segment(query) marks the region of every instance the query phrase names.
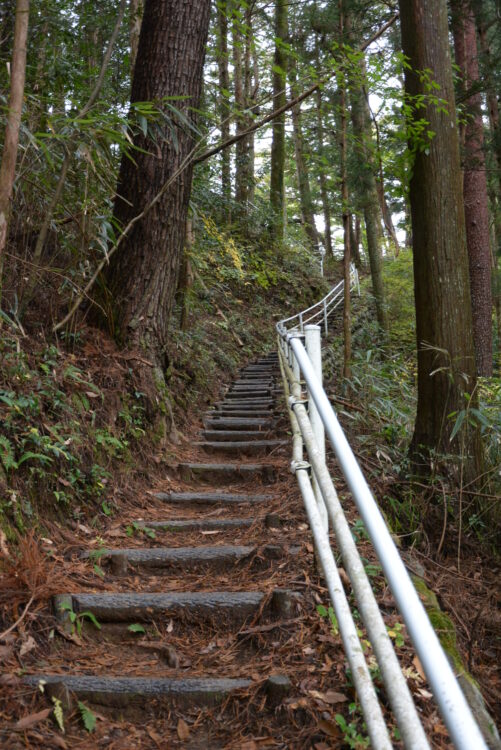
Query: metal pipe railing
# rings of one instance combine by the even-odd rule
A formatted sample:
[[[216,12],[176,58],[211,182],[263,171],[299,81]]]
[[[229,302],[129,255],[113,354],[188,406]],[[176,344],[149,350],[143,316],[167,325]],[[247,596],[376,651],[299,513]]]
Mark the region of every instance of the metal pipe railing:
[[[303,460],[303,439],[295,413],[291,404],[302,394],[298,379],[286,362],[283,352],[279,350],[280,366],[293,437],[293,460],[291,466],[296,475],[315,543],[318,559],[322,569],[336,617],[356,690],[360,701],[372,745],[377,750],[388,750],[393,747],[367,664],[354,619],[343,587],[330,544],[318,507],[309,476],[309,464]],[[290,388],[294,391],[292,395]]]
[[[321,417],[340,466],[384,571],[398,608],[401,613],[455,747],[461,750],[483,750],[486,745],[427,615],[407,572],[382,516],[324,390],[316,375],[312,364],[300,340],[289,333],[285,339],[277,325],[285,349],[290,351],[296,361]],[[405,746],[412,749],[423,746],[412,734],[413,728],[404,738]]]
[[[323,322],[324,326],[324,333],[327,334],[328,328],[328,315],[343,302],[344,296],[344,281],[341,281],[333,287],[323,299],[298,313],[282,320],[277,325],[277,329],[280,334],[284,335],[290,330],[298,328],[302,333],[305,325]],[[350,271],[350,286],[358,289],[358,294],[360,294],[360,288],[358,272],[354,264],[351,264]]]
[[[325,458],[318,446],[309,415],[301,398],[301,387],[292,370],[284,363],[284,369],[290,381],[292,394],[289,398],[289,404],[292,409],[304,443],[313,472],[313,476],[322,494],[333,528],[346,571],[350,579],[359,610],[380,669],[387,693],[406,747],[416,750],[429,750],[429,746],[406,681],[402,672],[362,561],[359,554],[325,462]],[[324,534],[328,541],[324,526]]]

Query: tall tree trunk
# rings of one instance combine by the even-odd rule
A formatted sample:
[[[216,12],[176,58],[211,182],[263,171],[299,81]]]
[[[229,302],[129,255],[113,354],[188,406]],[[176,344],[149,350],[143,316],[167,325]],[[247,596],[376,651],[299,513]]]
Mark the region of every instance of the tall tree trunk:
[[[37,61],[35,75],[32,87],[33,99],[32,109],[29,115],[29,128],[32,133],[40,131],[45,131],[46,127],[47,111],[47,98],[45,93],[46,65],[48,41],[49,41],[49,21],[47,16],[48,10],[47,3],[43,3],[41,8],[40,15],[44,19],[41,31],[41,40],[37,52]]]
[[[485,166],[484,143],[482,115],[482,97],[479,91],[466,99],[467,118],[464,133],[464,167],[463,190],[473,320],[473,331],[478,375],[487,376],[492,375],[492,306],[491,283],[491,261],[487,186]],[[479,75],[476,30],[473,13],[468,0],[454,0],[453,28],[456,62],[461,72],[462,85],[466,91],[473,87],[478,87]]]
[[[219,109],[221,136],[223,142],[230,138],[230,114],[229,95],[230,81],[228,63],[228,25],[229,3],[222,1],[217,5],[218,31],[218,58],[219,80]],[[230,204],[231,200],[231,149],[223,149],[221,153],[221,185],[227,219],[230,220],[231,214]]]
[[[244,68],[244,93],[246,113],[253,112],[253,104],[258,91],[253,84],[255,70],[253,50],[254,44],[252,18],[253,3],[249,3],[246,8],[245,15],[245,45]],[[255,135],[253,131],[244,138],[245,149],[244,172],[247,189],[247,201],[253,204],[255,195],[254,166],[255,151],[254,146]],[[247,129],[252,122],[252,115],[246,114],[245,123]]]
[[[501,179],[501,135],[498,99],[496,88],[492,80],[493,57],[485,25],[480,12],[480,8],[477,3],[474,8],[478,13],[478,19],[479,35],[482,53],[485,60],[485,70],[484,77],[487,89],[487,100],[491,140],[493,146],[492,150],[497,171],[498,179],[498,191],[494,187],[490,187],[492,213],[494,217],[493,227],[494,231],[492,246],[492,267],[494,276],[493,293],[493,302],[496,314],[498,349],[498,367],[501,366],[501,310]],[[492,180],[491,186],[495,184]]]
[[[143,0],[130,0],[130,6],[129,10],[130,14],[130,29],[129,33],[130,37],[130,46],[131,50],[130,55],[130,66],[131,78],[133,74],[137,55],[140,33],[143,11]]]
[[[7,239],[11,203],[15,174],[24,90],[26,67],[26,48],[29,20],[30,0],[17,0],[11,68],[11,80],[3,151],[0,169],[0,302],[1,298],[4,252]]]
[[[317,253],[320,246],[315,222],[313,201],[312,199],[308,168],[306,164],[305,155],[304,140],[302,130],[300,104],[296,104],[291,110],[292,118],[294,147],[301,211],[303,225],[311,247]],[[289,75],[291,94],[293,98],[298,97],[296,60],[291,59],[289,63]]]
[[[351,252],[349,197],[347,175],[347,140],[346,95],[345,83],[341,83],[340,90],[341,149],[341,181],[343,240],[344,249],[343,262],[344,293],[343,306],[343,336],[344,342],[343,375],[346,379],[351,377],[352,346],[351,341],[351,299],[350,276]]]
[[[333,251],[330,204],[327,184],[324,148],[324,127],[322,101],[322,93],[319,88],[316,93],[317,132],[317,150],[320,163],[318,168],[319,172],[319,181],[325,229],[325,248],[328,261],[332,262],[333,256]],[[319,67],[318,56],[317,54],[317,67]]]
[[[247,5],[244,21],[235,15],[232,25],[235,105],[237,109],[236,122],[236,134],[238,135],[244,132],[250,124],[249,117],[245,112],[249,109],[252,71],[252,42],[251,7]],[[241,210],[245,212],[252,193],[253,173],[252,134],[243,137],[238,140],[236,146],[235,173],[235,199]]]
[[[490,72],[495,64],[492,55],[491,49],[487,35],[487,31],[479,13],[479,34],[482,53],[486,59],[487,77],[486,75],[487,91],[487,100],[489,115],[489,119],[494,147],[494,152],[498,168],[499,181],[501,186],[501,144],[500,121],[498,97],[495,86],[492,81],[492,77]],[[478,10],[481,5],[477,4],[474,6]]]
[[[376,184],[380,206],[383,221],[390,243],[393,247],[395,257],[398,257],[400,250],[400,246],[393,222],[392,216],[386,197],[381,163],[380,162],[379,171],[379,175]]]
[[[421,470],[430,471],[435,454],[451,453],[451,431],[455,422],[448,415],[466,410],[475,389],[476,380],[463,201],[451,61],[448,39],[447,8],[445,0],[400,0],[402,48],[409,61],[405,74],[405,89],[413,102],[416,96],[423,98],[423,106],[415,110],[413,116],[417,120],[425,117],[434,135],[426,152],[418,149],[415,154],[410,190],[414,253],[414,273],[418,359],[418,402],[411,454]],[[481,474],[482,456],[478,430],[471,428],[465,418],[463,428],[452,442],[452,446],[463,453],[467,475],[472,478]],[[426,85],[419,71],[430,70],[431,77],[441,88],[436,92],[446,104],[439,108],[426,96]],[[423,454],[427,460],[421,464]]]
[[[343,240],[344,247],[343,264],[344,291],[343,306],[343,336],[344,342],[343,375],[346,379],[351,377],[352,346],[351,341],[351,295],[350,280],[351,248],[349,200],[349,194],[347,172],[347,124],[346,91],[346,73],[343,69],[338,78],[338,88],[340,107],[340,158]],[[344,37],[344,0],[339,0],[339,39],[342,43]]]
[[[362,86],[353,85],[351,89],[351,116],[356,143],[355,147],[358,159],[357,164],[357,174],[366,231],[367,247],[376,312],[377,321],[382,331],[386,334],[389,328],[382,271],[381,238],[381,215],[375,173],[374,156],[370,145],[372,138],[370,130],[370,123],[367,118],[365,96]]]
[[[361,271],[362,265],[359,247],[360,247],[360,221],[359,217],[350,212],[349,220],[350,228],[350,254],[357,269]]]
[[[193,284],[193,273],[190,258],[194,242],[193,223],[192,219],[188,217],[186,228],[186,237],[184,250],[180,270],[176,296],[180,309],[180,330],[185,332],[188,328],[188,299],[189,293]]]
[[[180,119],[174,141],[168,127],[161,143],[153,142],[141,132],[135,135],[134,144],[138,149],[134,154],[134,161],[127,156],[122,157],[114,209],[114,220],[123,228],[148,206],[155,197],[161,194],[155,205],[133,225],[119,251],[113,255],[105,274],[110,296],[116,334],[122,341],[145,352],[155,366],[154,378],[163,382],[163,371],[167,363],[168,326],[173,304],[185,238],[186,219],[192,179],[192,168],[188,165],[177,174],[178,169],[193,147],[193,133]],[[185,118],[192,122],[200,100],[204,59],[210,12],[210,0],[194,0],[182,3],[171,0],[146,0],[133,79],[131,103],[177,97],[175,104]]]
[[[357,169],[366,231],[367,247],[376,312],[377,321],[381,330],[384,334],[388,333],[389,327],[382,270],[381,229],[381,213],[376,181],[376,166],[374,156],[374,148],[371,127],[370,114],[363,83],[366,79],[366,71],[365,60],[362,58],[359,64],[360,68],[359,74],[350,82],[351,116],[356,143],[356,151],[358,159]],[[348,40],[353,46],[355,40],[350,15],[347,10],[345,20],[345,27]]]
[[[270,202],[272,214],[272,236],[277,240],[282,240],[284,236],[284,219],[285,197],[284,177],[285,161],[285,112],[273,120],[272,132],[270,191]],[[275,41],[273,76],[273,109],[276,110],[284,106],[286,102],[286,93],[287,55],[284,44],[288,36],[287,0],[275,0],[275,23],[274,27]]]
[[[392,215],[386,198],[380,137],[380,133],[377,119],[371,111],[368,99],[368,92],[365,85],[362,87],[364,99],[364,105],[369,133],[372,122],[376,135],[377,174],[376,181],[376,185],[384,226],[391,244],[393,244],[395,258],[399,256],[400,250],[400,246],[393,222]],[[366,73],[365,60],[361,66],[365,79]]]

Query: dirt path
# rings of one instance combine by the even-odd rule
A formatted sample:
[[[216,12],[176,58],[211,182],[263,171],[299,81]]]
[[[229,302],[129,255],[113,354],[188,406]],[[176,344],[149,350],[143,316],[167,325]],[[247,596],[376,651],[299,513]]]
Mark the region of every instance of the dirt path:
[[[344,661],[339,640],[315,611],[316,603],[326,602],[322,586],[314,579],[312,548],[288,467],[289,449],[284,422],[276,408],[277,359],[271,355],[245,368],[221,400],[205,416],[199,443],[188,448],[175,477],[167,478],[161,487],[146,488],[142,512],[116,519],[104,535],[81,552],[74,579],[52,599],[57,622],[49,653],[27,655],[19,698],[27,725],[3,735],[7,747],[60,747],[153,748],[160,747],[215,748],[307,747],[341,735],[332,714],[352,699],[344,690]],[[66,734],[54,730],[53,717],[43,716],[38,689],[40,683],[49,702],[62,707]],[[90,735],[81,724],[86,706],[97,724]],[[311,638],[321,635],[321,649],[311,647]]]
[[[58,527],[68,543],[57,549],[49,538],[40,540],[46,547],[43,558],[27,543],[27,565],[44,567],[51,607],[37,606],[0,649],[0,689],[6,698],[0,702],[0,747],[10,748],[106,748],[112,750],[175,748],[223,750],[366,748],[365,732],[335,620],[330,614],[327,592],[316,573],[312,543],[295,480],[289,470],[290,446],[276,379],[278,367],[273,354],[248,366],[203,418],[191,442],[178,451],[178,466],[152,485],[145,476],[142,493],[133,501],[124,501],[100,536],[80,521],[75,521],[75,536]],[[429,690],[372,551],[347,503],[348,513],[388,627],[394,635],[399,656],[434,749],[451,747]],[[396,748],[401,746],[368,642],[363,640]],[[54,581],[47,572],[50,550],[54,559]],[[351,585],[341,568],[348,595]],[[338,486],[344,503],[343,483]]]

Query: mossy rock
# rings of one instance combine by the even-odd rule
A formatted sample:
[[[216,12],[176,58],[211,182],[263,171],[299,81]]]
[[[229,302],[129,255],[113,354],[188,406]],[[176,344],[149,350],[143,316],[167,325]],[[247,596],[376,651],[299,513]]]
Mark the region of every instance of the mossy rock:
[[[441,610],[436,594],[428,588],[423,579],[415,575],[410,575],[413,583],[425,608],[431,623],[448,658],[455,672],[459,683],[467,701],[487,743],[491,750],[501,750],[501,740],[495,724],[487,710],[477,682],[465,667],[457,646],[457,634],[451,618]]]

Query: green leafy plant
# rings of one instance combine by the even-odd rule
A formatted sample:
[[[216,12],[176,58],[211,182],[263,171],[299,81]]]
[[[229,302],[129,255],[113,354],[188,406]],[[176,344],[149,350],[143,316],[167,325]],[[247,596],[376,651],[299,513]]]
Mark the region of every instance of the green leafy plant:
[[[351,532],[353,537],[356,542],[363,540],[368,540],[369,538],[368,532],[362,519],[357,519],[354,523],[351,528]]]
[[[145,627],[140,624],[136,623],[132,623],[134,624],[129,625],[127,629],[129,632],[134,633],[144,634],[146,632]]]
[[[128,537],[132,537],[136,533],[141,534],[141,533],[152,539],[156,539],[156,533],[153,529],[146,526],[139,522],[134,521],[126,527],[126,533]]]
[[[319,615],[323,618],[328,618],[331,626],[331,631],[333,635],[339,635],[339,628],[337,618],[334,611],[333,607],[326,608],[325,606],[320,604],[316,608]]]
[[[63,602],[60,606],[60,610],[67,612],[73,630],[81,637],[82,633],[83,622],[86,620],[90,621],[99,631],[102,627],[93,613],[87,610],[80,613],[75,613],[70,602]]]
[[[392,626],[387,628],[388,635],[394,640],[396,646],[399,648],[403,647],[405,642],[404,637],[402,631],[404,626],[398,622]]]
[[[83,723],[85,728],[89,733],[93,732],[96,726],[97,720],[95,714],[82,702],[78,700],[78,706]]]
[[[353,750],[364,750],[370,746],[370,739],[366,736],[360,733],[358,726],[357,715],[360,711],[358,705],[352,702],[349,707],[349,712],[354,718],[353,720],[348,722],[342,714],[335,714],[335,720],[343,733],[344,742]]]

